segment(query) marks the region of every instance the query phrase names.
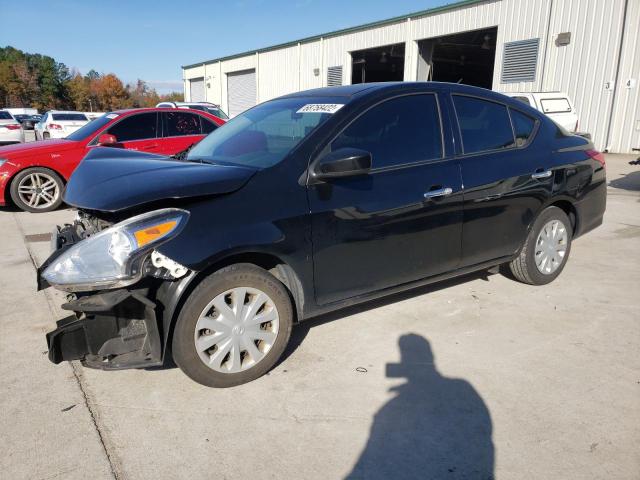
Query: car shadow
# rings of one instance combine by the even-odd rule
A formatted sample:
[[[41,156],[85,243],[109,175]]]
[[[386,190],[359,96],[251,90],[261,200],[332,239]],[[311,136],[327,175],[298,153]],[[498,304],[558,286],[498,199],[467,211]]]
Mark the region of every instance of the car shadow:
[[[441,375],[436,368],[429,342],[422,336],[414,334],[400,336],[399,343],[401,361],[397,364],[386,364],[386,376],[390,378],[407,378],[406,382],[390,389],[396,395],[375,414],[367,443],[351,472],[347,475],[346,479],[455,479],[459,478],[485,480],[494,479],[494,448],[492,438],[492,423],[489,411],[482,398],[469,382],[461,379],[448,378]]]
[[[609,186],[616,188],[621,189],[632,191],[640,191],[640,170],[638,170],[624,175],[609,182]]]
[[[287,348],[274,367],[275,368],[288,359],[297,349],[301,345],[311,328],[317,327],[329,322],[342,318],[354,315],[402,301],[472,281],[480,279],[487,281],[493,273],[485,270],[468,274],[431,284],[414,288],[403,292],[397,293],[344,308],[303,321],[294,326]],[[501,268],[501,274],[510,275],[506,268],[503,273]]]
[[[290,339],[284,352],[272,368],[276,368],[286,361],[297,349],[301,345],[311,328],[317,327],[326,323],[342,318],[361,313],[405,300],[478,279],[487,280],[493,273],[485,270],[464,275],[451,279],[393,294],[377,299],[368,301],[309,319],[294,325]],[[170,349],[164,354],[164,361],[162,365],[144,368],[148,371],[162,371],[178,367],[173,360]],[[503,274],[510,275],[506,270]]]

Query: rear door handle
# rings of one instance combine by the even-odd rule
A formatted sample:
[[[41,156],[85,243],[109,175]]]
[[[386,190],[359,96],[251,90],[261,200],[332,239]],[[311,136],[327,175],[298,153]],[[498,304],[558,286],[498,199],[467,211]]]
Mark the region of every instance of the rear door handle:
[[[147,150],[152,149],[158,147],[158,144],[150,144],[152,145],[147,145],[142,147],[143,150]]]
[[[424,198],[427,199],[451,195],[453,191],[451,187],[446,187],[444,188],[437,189],[435,190],[431,190],[425,193],[424,194]]]
[[[552,176],[552,171],[550,170],[547,170],[543,171],[538,171],[534,172],[531,176],[532,179],[543,179],[548,178]]]

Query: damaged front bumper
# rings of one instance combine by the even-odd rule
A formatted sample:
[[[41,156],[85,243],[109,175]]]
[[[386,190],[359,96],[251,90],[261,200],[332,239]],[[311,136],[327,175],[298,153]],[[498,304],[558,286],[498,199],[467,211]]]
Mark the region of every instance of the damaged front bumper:
[[[57,322],[57,328],[46,335],[49,352],[49,359],[56,364],[66,360],[82,360],[83,365],[88,367],[111,370],[157,366],[162,364],[162,354],[161,341],[156,314],[156,304],[146,297],[147,293],[146,289],[134,290],[120,289],[81,297],[63,305],[62,309],[74,311],[73,314]]]
[[[81,292],[67,296],[68,302],[62,305],[63,309],[73,313],[57,322],[57,328],[46,334],[49,359],[55,364],[71,360],[81,360],[84,366],[107,370],[158,366],[163,364],[170,323],[180,295],[195,274],[173,261],[154,251],[145,264],[145,277],[136,284],[119,289]],[[86,238],[77,220],[74,224],[56,228],[52,234],[52,254],[37,271],[37,286],[39,291],[50,286],[42,276],[43,271],[68,248]]]

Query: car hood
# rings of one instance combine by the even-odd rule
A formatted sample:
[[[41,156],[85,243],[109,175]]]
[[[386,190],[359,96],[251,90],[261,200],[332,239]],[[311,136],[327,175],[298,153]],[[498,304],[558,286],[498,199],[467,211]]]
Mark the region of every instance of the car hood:
[[[0,157],[6,158],[26,156],[27,155],[40,154],[52,152],[57,152],[74,149],[78,147],[78,142],[64,139],[56,139],[52,140],[49,140],[17,144],[8,146],[0,147]]]
[[[114,212],[165,199],[180,199],[230,193],[244,186],[257,170],[244,167],[215,165],[174,160],[168,157],[151,154],[105,147],[95,149],[87,155],[74,172],[66,187],[64,199],[67,204],[84,209]]]

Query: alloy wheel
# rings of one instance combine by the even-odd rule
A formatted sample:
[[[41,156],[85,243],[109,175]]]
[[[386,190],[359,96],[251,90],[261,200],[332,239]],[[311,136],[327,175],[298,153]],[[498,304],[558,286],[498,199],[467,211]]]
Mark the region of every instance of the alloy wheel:
[[[203,310],[196,324],[194,340],[197,353],[205,365],[220,373],[235,373],[247,370],[262,360],[273,346],[279,332],[279,316],[274,301],[265,293],[255,288],[237,287],[217,295]]]
[[[57,201],[60,194],[60,189],[58,184],[54,178],[46,173],[36,172],[27,175],[20,179],[17,190],[20,200],[30,207],[37,209],[45,209],[50,207]]]

